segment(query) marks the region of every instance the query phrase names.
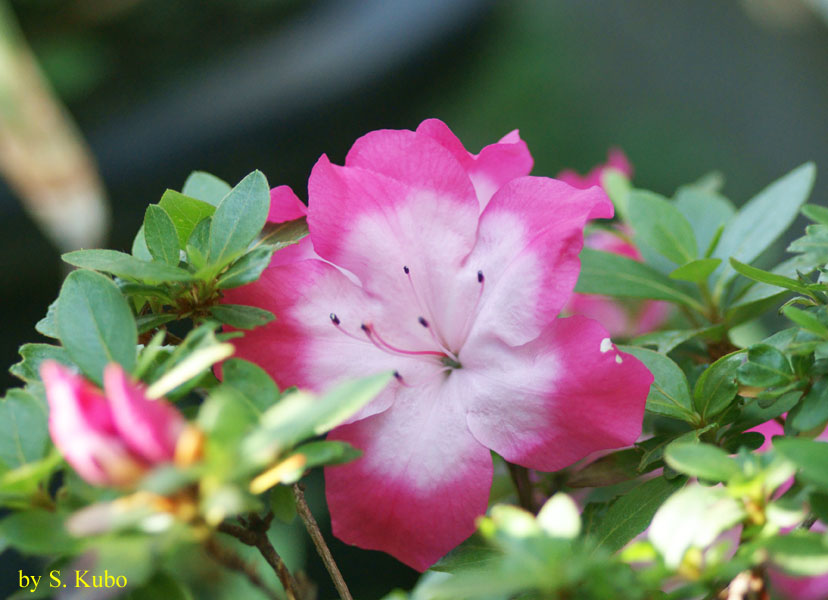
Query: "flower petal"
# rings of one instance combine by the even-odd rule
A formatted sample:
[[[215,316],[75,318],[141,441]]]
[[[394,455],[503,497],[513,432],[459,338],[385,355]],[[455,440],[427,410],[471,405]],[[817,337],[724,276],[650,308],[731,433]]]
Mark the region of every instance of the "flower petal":
[[[511,462],[545,471],[559,470],[598,450],[622,447],[632,444],[640,436],[646,398],[654,377],[643,364],[632,356],[619,353],[610,343],[606,330],[598,323],[582,317],[556,319],[536,340],[519,347],[510,347],[493,337],[486,343],[481,342],[470,355],[462,357],[464,367],[461,371],[466,378],[469,427],[476,439]]]
[[[271,189],[270,194],[271,203],[267,220],[270,223],[282,223],[298,219],[307,215],[307,208],[295,194],[288,185],[283,185]]]
[[[463,391],[450,379],[441,378],[429,386],[413,388],[396,387],[397,393],[393,407],[384,413],[334,430],[328,438],[348,442],[364,451],[363,457],[350,464],[325,468],[326,492],[334,534],[346,543],[387,552],[413,568],[423,571],[475,531],[475,518],[485,513],[492,479],[492,462],[489,452],[472,437],[466,425],[458,397]]]
[[[121,366],[111,362],[104,370],[104,390],[110,406],[115,424],[121,438],[127,445],[131,451],[151,464],[173,460],[177,441],[185,422],[182,416],[174,407],[164,400],[150,400],[144,394],[144,385],[132,382]]]
[[[608,153],[607,162],[596,166],[585,175],[581,175],[572,169],[568,169],[559,173],[556,178],[580,189],[585,189],[594,186],[601,186],[604,173],[611,168],[619,171],[629,178],[632,177],[633,169],[631,164],[622,150],[615,148],[611,148]]]
[[[480,211],[484,209],[495,192],[509,181],[530,174],[534,161],[525,142],[521,140],[517,130],[512,131],[496,143],[485,146],[477,156],[469,153],[460,141],[451,131],[445,123],[437,119],[427,119],[417,128],[417,132],[433,138],[454,154],[467,171],[474,185],[480,204]]]
[[[569,298],[576,283],[580,267],[578,255],[583,245],[583,229],[588,218],[610,218],[613,213],[612,204],[600,187],[581,190],[548,178],[524,177],[511,181],[497,192],[481,216],[475,248],[465,262],[468,267],[481,270],[485,274],[486,288],[472,334],[495,334],[511,345],[523,344],[536,337],[547,323],[556,316]]]

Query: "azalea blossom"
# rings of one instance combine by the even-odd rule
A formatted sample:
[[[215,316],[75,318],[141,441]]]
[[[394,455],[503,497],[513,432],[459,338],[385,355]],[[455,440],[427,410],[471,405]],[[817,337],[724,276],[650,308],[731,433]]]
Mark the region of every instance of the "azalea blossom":
[[[54,361],[45,361],[41,368],[41,376],[45,386],[49,409],[49,429],[52,440],[67,461],[83,479],[95,485],[108,486],[128,486],[134,484],[154,465],[173,460],[178,437],[186,422],[175,408],[163,400],[150,400],[145,396],[143,385],[132,381],[118,364],[109,364],[104,371],[104,390],[100,389],[68,368]]]
[[[598,321],[609,331],[612,337],[631,338],[656,330],[666,321],[670,311],[670,304],[662,301],[619,300],[600,295],[574,293],[563,310],[564,314],[582,315]],[[608,229],[597,229],[587,235],[584,242],[587,247],[619,255],[641,262],[642,256],[631,240],[632,231],[625,225],[617,224]],[[632,177],[633,171],[632,166],[622,150],[614,148],[609,151],[606,163],[596,166],[587,175],[582,176],[572,170],[561,171],[557,177],[575,187],[585,189],[594,186],[603,186],[603,176],[611,170],[619,171],[628,178]]]
[[[364,456],[349,464],[325,469],[326,493],[335,535],[346,542],[386,552],[422,571],[475,531],[475,518],[485,513],[492,480],[492,450],[514,464],[545,471],[559,470],[597,450],[629,446],[640,435],[644,404],[653,375],[635,358],[618,352],[600,323],[578,316],[556,320],[578,277],[584,225],[589,218],[611,218],[613,207],[600,187],[581,190],[554,179],[528,176],[533,160],[516,130],[475,155],[468,152],[443,122],[428,119],[415,131],[377,130],[357,140],[340,167],[322,155],[309,179],[308,222],[312,247],[303,251],[305,259],[291,262],[278,258],[254,284],[227,291],[227,302],[258,306],[274,312],[277,320],[237,340],[237,355],[261,365],[279,384],[320,390],[339,382],[383,371],[396,374],[386,389],[362,410],[328,436],[364,450]],[[279,191],[275,200],[295,203],[291,195]]]

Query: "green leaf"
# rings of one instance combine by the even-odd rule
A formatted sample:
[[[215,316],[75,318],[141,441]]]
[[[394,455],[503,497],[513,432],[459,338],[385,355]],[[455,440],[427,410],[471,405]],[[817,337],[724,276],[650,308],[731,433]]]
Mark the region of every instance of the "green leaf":
[[[783,314],[792,321],[804,329],[822,337],[828,339],[828,327],[824,324],[811,312],[799,309],[789,305],[782,309]]]
[[[737,369],[741,366],[743,358],[743,352],[739,351],[725,356],[716,361],[702,373],[696,383],[693,394],[696,411],[701,415],[704,421],[708,421],[726,409],[731,403],[735,397],[738,389],[736,378]]]
[[[327,440],[311,442],[297,447],[294,452],[296,454],[301,454],[306,457],[305,470],[318,466],[342,464],[350,462],[357,459],[362,455],[362,451],[355,448],[348,443],[334,440]]]
[[[632,188],[629,180],[623,172],[613,168],[605,170],[601,178],[602,185],[615,207],[617,214],[623,222],[629,222],[629,198]]]
[[[320,398],[308,393],[297,392],[283,396],[282,400],[267,411],[262,418],[262,427],[248,438],[245,443],[245,455],[262,463],[266,463],[285,450],[310,437],[322,434],[339,425],[369,402],[386,387],[392,376],[391,374],[380,374],[339,385]]]
[[[82,250],[67,253],[61,256],[66,263],[82,268],[109,273],[122,278],[129,278],[147,282],[163,282],[192,281],[195,277],[185,270],[175,266],[158,262],[147,262],[118,251],[102,249]]]
[[[573,488],[586,487],[601,487],[611,485],[632,479],[640,475],[638,468],[642,454],[640,450],[631,448],[609,454],[594,461],[583,468],[569,475],[566,481],[566,485]]]
[[[708,444],[679,442],[671,444],[666,448],[664,456],[666,463],[675,470],[690,476],[717,482],[726,482],[741,471],[736,464],[725,451],[718,447]]]
[[[236,261],[220,278],[218,284],[219,289],[228,289],[238,287],[256,281],[264,270],[270,264],[275,247],[270,246],[261,246],[249,252]]]
[[[302,239],[307,236],[309,232],[306,218],[304,217],[295,220],[282,223],[267,223],[263,229],[260,239],[256,245],[264,245],[271,246],[278,250],[298,242]]]
[[[430,570],[447,573],[457,573],[462,571],[484,567],[494,563],[502,554],[481,538],[479,534],[475,534],[459,546],[453,549],[430,568]]]
[[[200,171],[194,171],[188,177],[182,189],[182,194],[208,203],[212,205],[217,206],[221,201],[231,190],[231,186],[219,178],[209,173]]]
[[[675,348],[685,342],[697,336],[711,331],[711,328],[700,328],[698,329],[670,330],[652,332],[638,337],[631,340],[630,344],[637,346],[655,346],[659,354],[667,354]]]
[[[156,261],[174,266],[178,265],[180,257],[178,238],[175,225],[170,217],[164,209],[156,205],[149,205],[146,210],[144,222],[144,233],[147,246],[150,253]]]
[[[748,349],[747,361],[738,368],[738,378],[740,383],[749,386],[764,388],[788,384],[793,378],[793,372],[787,357],[777,349],[767,344],[756,344]]]
[[[49,436],[47,425],[48,410],[44,403],[33,395],[21,389],[11,389],[0,401],[0,463],[9,469],[14,469],[36,461],[44,457],[48,448]]]
[[[57,306],[57,300],[53,300],[48,307],[46,315],[35,325],[35,330],[42,335],[55,339],[58,337],[56,326],[55,314]]]
[[[295,497],[290,486],[282,485],[277,485],[269,490],[269,498],[270,508],[276,518],[285,523],[292,523],[297,514]]]
[[[173,314],[154,314],[150,313],[137,317],[136,322],[139,335],[153,330],[160,326],[177,319],[177,316]]]
[[[789,425],[797,431],[804,432],[818,429],[822,430],[828,422],[828,379],[822,377],[816,381],[808,392],[788,415],[785,425]]]
[[[681,477],[669,481],[662,477],[657,477],[641,484],[620,497],[611,505],[601,520],[587,533],[593,537],[597,543],[597,548],[601,548],[610,553],[616,552],[647,528],[660,506],[666,499],[683,485],[686,480]]]
[[[726,226],[713,256],[725,260],[731,257],[744,264],[750,264],[786,230],[796,217],[802,204],[806,201],[811,191],[815,177],[816,169],[812,163],[806,163],[792,171],[767,187],[745,204]],[[720,269],[718,286],[722,286],[736,274],[730,264],[724,263]]]
[[[190,197],[176,191],[167,189],[159,202],[159,206],[166,211],[175,227],[179,242],[179,247],[185,248],[190,236],[197,224],[214,214],[216,208],[212,204]]]
[[[815,225],[810,225],[806,227],[806,235],[791,242],[786,250],[789,252],[801,254],[802,259],[811,265],[821,265],[828,262],[828,226],[820,224]]]
[[[681,265],[694,260],[697,255],[697,242],[691,226],[677,208],[664,198],[654,193],[635,189],[629,196],[630,223],[634,230],[636,244],[648,246],[675,263]]]
[[[795,530],[785,535],[779,535],[770,539],[766,544],[772,563],[781,568],[788,574],[802,577],[822,575],[828,572],[828,546],[823,535],[809,531]]]
[[[824,225],[828,225],[828,208],[822,206],[810,204],[806,204],[802,206],[801,213],[813,221]]]
[[[780,454],[795,464],[801,471],[802,479],[819,487],[823,490],[828,490],[828,443],[799,438],[784,437],[774,439],[773,448]]]
[[[254,171],[240,182],[219,204],[212,219],[210,234],[210,244],[209,259],[212,264],[226,264],[239,253],[245,250],[261,231],[266,221],[270,204],[270,196],[267,180],[260,171]]]
[[[40,381],[39,371],[40,367],[45,360],[54,360],[68,366],[74,366],[68,355],[63,347],[39,343],[30,343],[22,345],[19,351],[23,360],[11,367],[9,371],[13,375],[26,382]]]
[[[221,366],[222,380],[224,385],[232,387],[242,394],[251,404],[257,413],[261,414],[276,403],[280,396],[279,389],[269,375],[257,365],[242,359],[233,358],[225,361]]]
[[[127,597],[127,600],[156,600],[160,599],[169,600],[192,600],[193,596],[181,582],[171,575],[160,570],[154,574],[150,580],[139,587],[132,590]]]
[[[209,308],[210,314],[218,320],[223,323],[239,329],[252,329],[256,327],[264,325],[276,318],[271,312],[255,307],[241,305],[225,304],[215,305]]]
[[[735,209],[729,200],[711,190],[702,188],[697,184],[680,188],[675,197],[675,206],[678,210],[689,222],[697,240],[698,255],[704,255],[714,241],[718,232],[733,216]]]
[[[715,258],[703,258],[694,260],[679,267],[669,274],[670,279],[675,279],[692,282],[701,282],[706,280],[709,276],[721,263],[721,259]]]
[[[64,527],[62,515],[44,510],[32,510],[24,512],[17,512],[0,520],[0,539],[4,539],[12,547],[23,553],[51,556],[67,553],[74,549],[78,542],[67,533]]]
[[[573,499],[568,495],[562,492],[558,492],[551,497],[542,507],[538,513],[536,519],[538,524],[546,534],[554,538],[573,539],[579,535],[582,525],[578,507]]]
[[[807,286],[794,279],[785,276],[762,270],[740,262],[731,257],[730,262],[733,268],[739,273],[751,279],[759,282],[786,289],[802,294],[811,295],[810,291]]]
[[[790,293],[786,291],[777,291],[776,293],[753,300],[741,302],[727,310],[725,317],[726,322],[731,329],[740,324],[750,321],[774,308],[786,298]],[[769,286],[764,286],[774,290],[778,288]]]
[[[698,417],[695,413],[687,378],[679,366],[669,358],[661,354],[646,349],[628,346],[619,346],[620,351],[631,354],[643,362],[647,368],[651,371],[655,378],[648,395],[646,409],[651,413],[679,419],[695,424],[698,423]]]
[[[584,247],[580,255],[581,263],[581,270],[575,291],[581,293],[626,297],[645,298],[663,300],[684,304],[701,312],[705,309],[698,301],[683,290],[679,284],[652,268],[644,264],[625,257]]]
[[[107,363],[116,362],[130,372],[134,366],[136,357],[137,331],[133,315],[126,300],[112,281],[105,276],[89,271],[82,270],[69,273],[58,296],[57,323],[61,341],[73,362],[79,366],[87,375],[97,382],[101,382],[103,369]]]
[[[197,268],[200,269],[206,265],[207,257],[209,252],[210,236],[210,230],[212,223],[212,217],[208,217],[199,222],[194,228],[189,237],[186,246],[186,250],[189,262]]]

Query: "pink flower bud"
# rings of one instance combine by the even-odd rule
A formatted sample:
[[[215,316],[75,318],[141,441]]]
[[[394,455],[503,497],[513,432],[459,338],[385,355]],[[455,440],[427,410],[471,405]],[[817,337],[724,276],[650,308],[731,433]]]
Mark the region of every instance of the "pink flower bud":
[[[49,428],[52,439],[67,461],[85,480],[96,485],[127,486],[135,483],[155,464],[171,461],[174,455],[176,441],[185,423],[178,411],[164,400],[151,400],[145,397],[143,386],[130,380],[121,367],[114,363],[107,366],[104,373],[104,391],[99,389],[83,378],[57,362],[47,361],[41,366],[41,374],[50,408]]]

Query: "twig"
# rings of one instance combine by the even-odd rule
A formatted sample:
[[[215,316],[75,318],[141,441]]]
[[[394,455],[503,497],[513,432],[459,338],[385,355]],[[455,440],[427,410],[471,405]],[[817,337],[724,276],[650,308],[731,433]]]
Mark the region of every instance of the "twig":
[[[205,548],[208,554],[218,563],[232,570],[236,571],[245,575],[252,584],[263,591],[268,598],[278,600],[279,596],[265,584],[258,574],[253,566],[249,565],[238,555],[227,548],[223,547],[215,538],[209,537],[205,544]]]
[[[535,508],[532,490],[532,486],[529,477],[528,470],[524,467],[507,462],[510,474],[517,493],[520,506],[530,512],[535,513]]]
[[[267,537],[267,530],[272,519],[272,514],[263,520],[255,515],[251,515],[249,529],[226,523],[219,524],[218,530],[234,537],[244,544],[257,548],[262,555],[277,575],[284,589],[289,600],[298,600],[302,597],[298,592],[299,586],[287,567]]]
[[[305,499],[303,487],[299,484],[294,484],[293,489],[297,505],[297,511],[301,518],[310,536],[313,541],[317,551],[326,567],[340,596],[341,600],[353,600],[346,583],[343,578],[327,545],[315,519],[312,514]]]

